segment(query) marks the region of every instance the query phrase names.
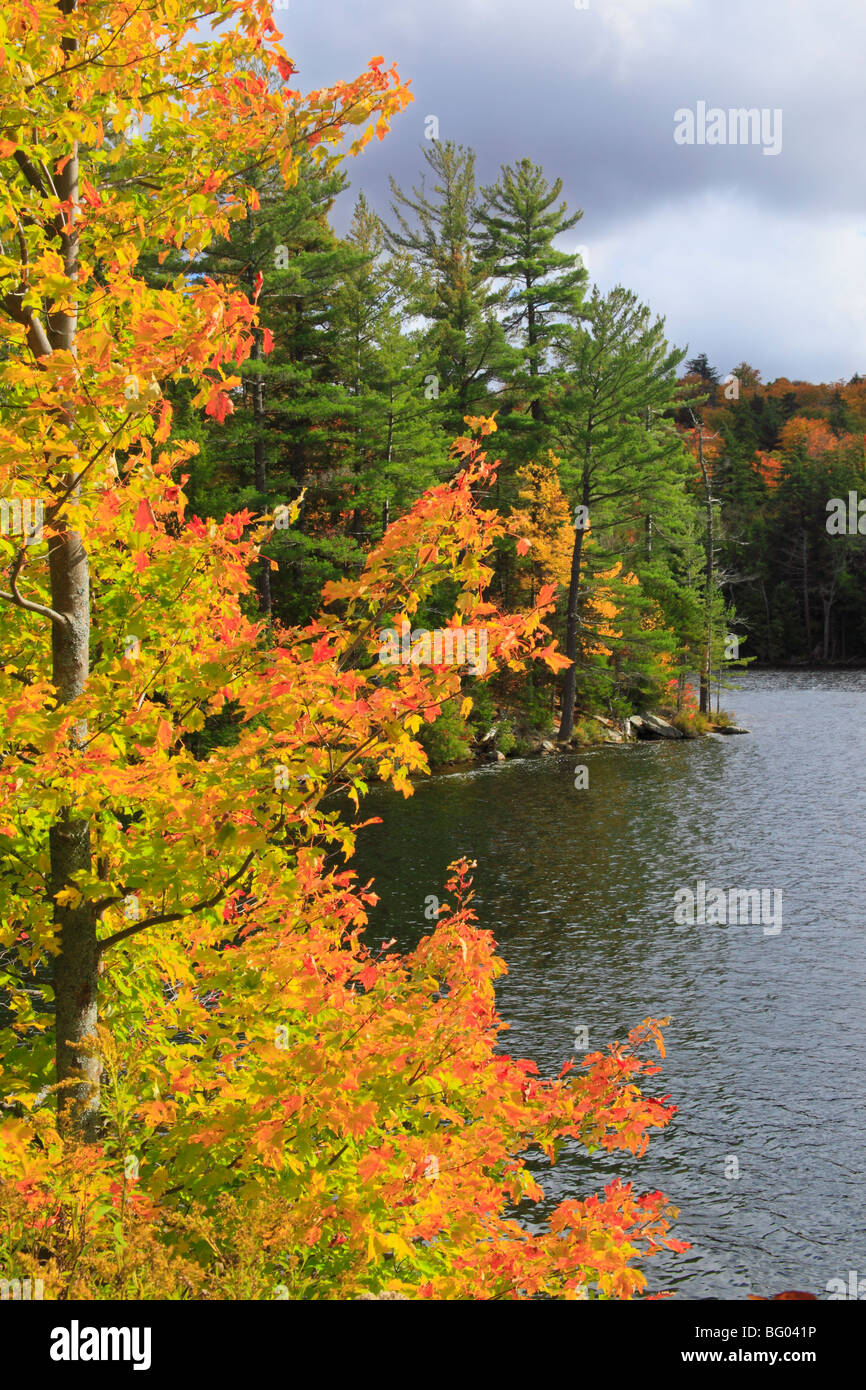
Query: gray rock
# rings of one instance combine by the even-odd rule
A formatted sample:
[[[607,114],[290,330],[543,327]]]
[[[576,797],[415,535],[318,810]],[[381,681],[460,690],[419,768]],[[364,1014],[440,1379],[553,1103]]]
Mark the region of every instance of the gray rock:
[[[639,739],[681,739],[683,734],[667,721],[655,715],[647,714],[643,716],[632,716],[630,721],[632,729],[635,730]]]
[[[740,726],[730,726],[724,727],[720,726],[712,731],[724,736],[731,735],[741,735],[748,734],[752,731]]]

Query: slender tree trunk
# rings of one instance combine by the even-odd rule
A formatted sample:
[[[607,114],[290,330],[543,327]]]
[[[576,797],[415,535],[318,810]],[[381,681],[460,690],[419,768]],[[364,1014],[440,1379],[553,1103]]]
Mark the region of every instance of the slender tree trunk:
[[[829,590],[822,593],[823,613],[823,660],[826,664],[830,660],[831,650],[831,617],[835,596],[835,583]]]
[[[538,392],[538,379],[540,375],[539,366],[535,352],[538,336],[536,326],[536,306],[533,299],[529,297],[527,305],[527,346],[529,350],[529,373],[533,381],[533,392],[530,404],[530,414],[535,423],[541,422],[542,414],[541,400]],[[528,293],[533,289],[532,281],[526,277],[525,286]]]
[[[565,654],[572,664],[565,670],[563,679],[561,719],[558,736],[559,742],[568,742],[573,734],[576,690],[580,585],[582,568],[582,554],[585,531],[582,526],[576,529],[570,576],[565,643]],[[588,458],[584,466],[582,488],[582,505],[588,514],[590,496],[590,481]]]
[[[804,529],[802,536],[802,592],[805,630],[806,634],[807,650],[811,659],[813,650],[810,605],[808,559],[808,536]]]
[[[761,578],[761,590],[765,609],[767,628],[767,660],[772,661],[772,642],[771,619],[769,604],[766,592],[765,579]]]
[[[703,451],[703,429],[700,423],[697,428],[698,436],[698,458],[704,486],[707,524],[705,588],[705,609],[706,633],[700,673],[699,710],[705,716],[711,713],[710,673],[712,654],[712,639],[713,625],[712,621],[714,562],[714,536],[711,487]]]
[[[51,895],[55,899],[54,920],[59,930],[60,950],[54,965],[56,1044],[56,1078],[59,1083],[58,1110],[61,1129],[89,1142],[95,1138],[101,1067],[95,1050],[98,988],[97,917],[89,903],[78,907],[56,904],[56,895],[70,884],[73,873],[91,871],[90,822],[75,815],[74,806],[65,808],[49,831]],[[52,677],[60,704],[73,702],[84,691],[89,673],[90,612],[88,559],[80,534],[67,526],[49,543],[49,567],[53,609],[65,619],[52,626]],[[75,280],[78,269],[78,244],[74,208],[78,200],[78,149],[74,145],[61,173],[54,176],[58,199],[70,207],[67,227],[59,236],[65,275]],[[75,352],[77,314],[73,305],[68,312],[56,312],[47,324],[51,350]],[[63,39],[63,49],[69,56],[78,48],[75,40]],[[61,0],[60,8],[67,15],[75,10],[75,0]],[[79,726],[72,738],[79,743],[86,741],[87,729]],[[76,488],[66,506],[74,510],[79,496]],[[94,1045],[81,1050],[85,1040]]]
[[[267,507],[267,494],[268,480],[263,433],[264,425],[264,384],[262,376],[257,373],[252,382],[252,399],[254,426],[254,484],[263,506]],[[256,573],[256,582],[260,612],[267,617],[271,615],[272,601],[269,558],[261,555]],[[255,330],[250,355],[252,360],[260,362],[262,354],[259,330]]]
[[[387,436],[387,443],[386,460],[389,467],[392,461],[393,451],[394,423],[395,423],[394,410],[394,389],[392,384],[390,388],[389,397],[389,406]]]

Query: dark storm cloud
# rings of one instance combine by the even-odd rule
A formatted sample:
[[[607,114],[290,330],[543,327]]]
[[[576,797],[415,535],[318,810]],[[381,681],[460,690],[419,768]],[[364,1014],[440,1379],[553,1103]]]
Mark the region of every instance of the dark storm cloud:
[[[866,116],[861,92],[866,16],[861,0],[738,0],[725,6],[705,0],[590,0],[586,10],[567,0],[452,0],[349,4],[291,0],[291,8],[276,15],[305,88],[352,76],[377,52],[411,81],[415,99],[382,144],[375,142],[348,169],[354,190],[337,212],[345,227],[354,193],[362,186],[379,212],[388,212],[388,174],[407,187],[419,177],[425,116],[438,116],[440,136],[475,148],[481,181],[493,181],[501,164],[527,155],[563,181],[568,203],[585,211],[572,239],[590,245],[593,278],[630,284],[667,316],[672,338],[715,351],[726,368],[731,355],[754,357],[768,374],[844,376],[866,366],[866,335],[851,312],[864,298],[863,163]],[[781,110],[782,149],[767,156],[759,145],[679,145],[674,142],[674,112],[700,103],[711,107]],[[800,296],[800,318],[792,317],[792,297]]]

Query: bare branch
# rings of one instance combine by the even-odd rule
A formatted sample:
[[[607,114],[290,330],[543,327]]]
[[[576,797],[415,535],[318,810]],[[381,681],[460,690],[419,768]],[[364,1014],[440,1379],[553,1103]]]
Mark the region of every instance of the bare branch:
[[[42,604],[24,597],[20,592],[18,586],[18,579],[26,557],[26,550],[23,546],[17,554],[9,575],[11,593],[0,592],[0,597],[27,611],[33,612],[63,626],[67,624],[66,616]]]
[[[16,163],[24,174],[29,184],[44,198],[48,196],[48,190],[39,171],[20,147],[14,151],[13,156]]]
[[[36,358],[51,356],[52,349],[45,330],[40,321],[31,308],[25,308],[22,303],[23,292],[6,294],[2,299],[2,306],[13,320],[27,330],[27,343]]]
[[[29,600],[20,595],[17,589],[10,593],[0,590],[0,599],[10,602],[25,611],[32,612],[38,615],[49,619],[53,622],[66,626],[67,620],[65,616],[46,606],[34,601]]]

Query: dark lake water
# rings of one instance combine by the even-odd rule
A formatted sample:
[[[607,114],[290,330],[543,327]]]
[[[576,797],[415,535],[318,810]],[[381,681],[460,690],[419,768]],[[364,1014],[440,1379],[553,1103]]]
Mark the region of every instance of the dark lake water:
[[[693,1243],[689,1252],[646,1262],[650,1289],[674,1288],[680,1298],[735,1298],[802,1288],[825,1297],[829,1279],[866,1278],[866,884],[866,673],[785,673],[744,673],[722,702],[752,731],[750,736],[610,748],[488,767],[420,783],[410,800],[377,788],[361,808],[385,821],[363,832],[353,867],[374,877],[381,900],[368,928],[371,940],[394,936],[406,947],[430,929],[423,912],[427,895],[440,894],[448,862],[462,854],[477,860],[476,903],[480,924],[493,930],[510,971],[497,990],[501,1012],[510,1025],[508,1051],[535,1059],[545,1075],[574,1053],[575,1028],[588,1028],[590,1051],[620,1037],[647,1015],[672,1016],[657,1094],[670,1093],[680,1112],[641,1158],[565,1154],[556,1166],[537,1169],[550,1206],[566,1195],[587,1196],[617,1172],[644,1190],[662,1189],[681,1211],[674,1234]],[[773,889],[781,892],[781,931],[757,925],[676,925],[675,893],[700,881],[722,889]],[[574,790],[576,763],[589,768],[589,789]]]

